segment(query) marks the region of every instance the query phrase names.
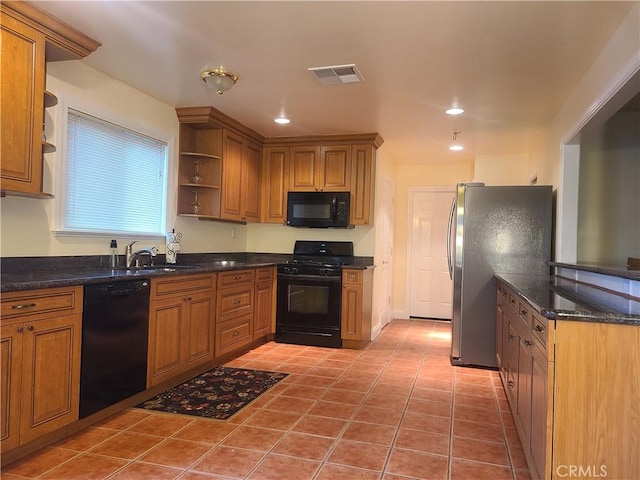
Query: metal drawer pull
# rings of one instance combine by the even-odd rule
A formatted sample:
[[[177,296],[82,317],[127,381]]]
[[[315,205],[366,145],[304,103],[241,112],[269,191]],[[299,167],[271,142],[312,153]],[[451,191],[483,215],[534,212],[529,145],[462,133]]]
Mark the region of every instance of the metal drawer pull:
[[[521,311],[521,315],[526,316],[528,314],[527,310],[523,309]]]
[[[240,304],[241,300],[239,299],[235,299],[233,302],[234,305]]]
[[[525,339],[524,342],[525,346],[527,346],[528,347],[533,345],[533,343],[529,340]]]
[[[192,297],[186,297],[182,300],[189,302],[192,300]]]
[[[23,333],[24,329],[24,327],[23,326],[19,326],[17,329],[18,334],[19,333]]]
[[[509,335],[509,340],[513,340],[515,337],[514,335],[510,334]]]
[[[238,280],[240,280],[244,277],[240,276],[237,276],[233,279]]]
[[[509,380],[508,383],[509,387],[512,387],[513,388],[515,384],[516,383],[512,380]]]
[[[237,336],[241,333],[240,332],[236,330],[236,332],[235,330],[232,334],[232,336]]]
[[[30,325],[27,327],[28,331],[33,331],[35,327],[32,325]]]
[[[536,325],[534,328],[534,330],[540,333],[544,332],[544,328],[539,325]]]
[[[11,309],[16,309],[16,310],[20,309],[31,308],[35,307],[38,305],[35,303],[31,303],[27,304],[23,304],[13,305],[12,304]]]

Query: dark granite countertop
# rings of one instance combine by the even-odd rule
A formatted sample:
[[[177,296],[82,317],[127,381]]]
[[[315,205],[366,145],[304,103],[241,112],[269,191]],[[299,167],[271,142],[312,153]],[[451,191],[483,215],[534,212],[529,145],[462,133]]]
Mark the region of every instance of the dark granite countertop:
[[[155,260],[156,267],[140,269],[112,269],[99,265],[106,264],[107,256],[30,257],[19,258],[7,257],[0,259],[0,292],[8,292],[78,285],[85,285],[106,282],[163,276],[205,273],[272,266],[290,259],[292,255],[282,254],[265,254],[242,253],[206,254],[180,254],[177,265],[164,265],[164,256],[160,255]],[[374,267],[372,257],[354,257],[354,264],[348,268],[365,269]]]
[[[550,262],[549,265],[553,267],[565,268],[569,269],[578,270],[620,277],[635,280],[640,280],[640,270],[631,270],[624,266],[601,265],[597,264],[573,264],[558,262]]]
[[[577,282],[561,277],[542,275],[496,274],[497,278],[505,282],[516,291],[533,307],[546,318],[557,320],[570,320],[620,324],[640,326],[640,302],[627,296],[615,294],[596,287]]]

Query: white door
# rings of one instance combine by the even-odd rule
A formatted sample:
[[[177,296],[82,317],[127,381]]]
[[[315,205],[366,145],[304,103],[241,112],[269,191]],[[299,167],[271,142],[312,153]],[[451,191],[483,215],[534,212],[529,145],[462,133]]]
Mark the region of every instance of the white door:
[[[408,313],[412,317],[443,319],[451,319],[452,310],[452,283],[449,277],[447,258],[447,232],[450,207],[455,194],[454,189],[441,189],[417,190],[410,191],[410,217],[411,221],[408,234],[409,246],[407,271]]]
[[[381,285],[379,305],[380,305],[380,322],[382,327],[391,322],[391,318],[392,268],[393,225],[394,201],[394,184],[386,177],[383,182],[382,214],[381,213],[382,231],[382,262],[380,275]]]

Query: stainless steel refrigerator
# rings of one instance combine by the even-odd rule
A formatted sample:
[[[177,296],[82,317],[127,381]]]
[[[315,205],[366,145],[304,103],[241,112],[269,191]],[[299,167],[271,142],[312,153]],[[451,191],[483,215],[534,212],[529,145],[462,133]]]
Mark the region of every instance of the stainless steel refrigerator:
[[[457,184],[456,195],[452,205],[449,228],[448,254],[450,275],[453,281],[452,342],[451,359],[452,365],[466,365],[496,368],[496,286],[495,273],[518,273],[541,274],[549,273],[552,221],[552,186],[485,186],[480,183]]]

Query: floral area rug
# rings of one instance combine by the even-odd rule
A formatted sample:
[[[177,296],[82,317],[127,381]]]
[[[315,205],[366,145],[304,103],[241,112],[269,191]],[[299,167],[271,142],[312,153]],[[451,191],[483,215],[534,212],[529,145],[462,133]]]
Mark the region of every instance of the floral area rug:
[[[285,378],[289,374],[281,373],[219,366],[170,389],[138,405],[138,408],[174,413],[198,416],[222,420],[228,419],[263,393]]]

